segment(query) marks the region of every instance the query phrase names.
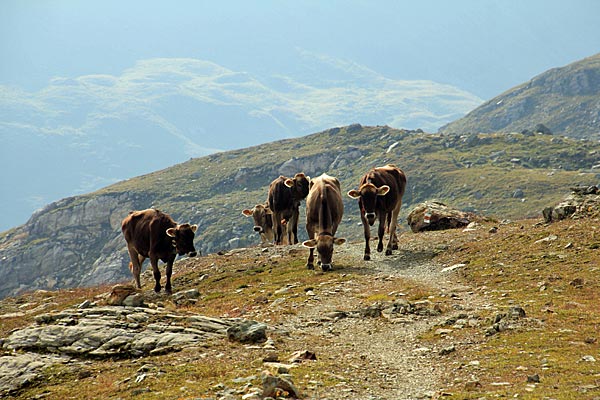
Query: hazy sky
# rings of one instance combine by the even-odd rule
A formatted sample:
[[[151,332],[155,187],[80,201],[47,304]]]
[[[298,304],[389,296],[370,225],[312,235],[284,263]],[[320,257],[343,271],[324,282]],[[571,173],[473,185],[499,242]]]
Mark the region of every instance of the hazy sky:
[[[356,62],[393,79],[426,79],[454,85],[488,99],[550,68],[560,66],[600,52],[600,0],[488,0],[388,1],[366,0],[315,1],[251,0],[229,1],[148,1],[1,0],[0,8],[0,84],[17,86],[30,90],[41,89],[55,76],[72,77],[90,74],[118,74],[141,59],[160,57],[189,57],[208,60],[238,71],[247,71],[259,76],[274,74],[307,75],[298,61],[298,49]]]

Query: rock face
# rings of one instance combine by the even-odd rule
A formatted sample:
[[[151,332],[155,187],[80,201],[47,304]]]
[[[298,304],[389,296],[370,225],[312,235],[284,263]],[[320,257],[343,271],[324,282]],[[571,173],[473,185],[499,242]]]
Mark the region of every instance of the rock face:
[[[508,132],[536,131],[546,135],[552,132],[576,138],[600,139],[600,53],[561,68],[555,68],[535,77],[530,81],[505,92],[480,106],[462,118],[440,128],[441,133],[453,133],[480,132],[484,133],[501,131]]]
[[[128,193],[68,198],[51,204],[44,209],[34,214],[26,224],[12,231],[0,240],[0,298],[39,288],[50,289],[89,285],[126,279],[131,275],[128,269],[128,260],[120,228],[120,221],[142,200]]]

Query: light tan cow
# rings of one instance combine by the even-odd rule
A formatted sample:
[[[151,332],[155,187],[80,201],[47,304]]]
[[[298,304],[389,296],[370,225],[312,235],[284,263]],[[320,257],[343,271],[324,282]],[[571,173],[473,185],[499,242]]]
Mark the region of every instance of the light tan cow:
[[[326,174],[322,175],[311,180],[309,187],[309,191],[306,202],[306,230],[310,239],[302,243],[304,246],[310,248],[310,253],[307,262],[307,268],[314,269],[314,250],[316,247],[322,271],[329,271],[332,267],[332,258],[334,245],[340,245],[344,243],[345,239],[335,237],[337,229],[342,219],[344,209],[339,180]]]

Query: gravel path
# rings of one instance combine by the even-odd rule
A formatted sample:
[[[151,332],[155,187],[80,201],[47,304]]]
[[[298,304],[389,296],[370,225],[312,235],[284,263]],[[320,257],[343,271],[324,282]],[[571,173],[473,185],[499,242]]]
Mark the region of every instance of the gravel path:
[[[322,361],[336,365],[336,371],[344,372],[333,377],[339,381],[338,391],[324,393],[315,387],[309,397],[321,399],[424,399],[436,397],[440,392],[444,376],[448,371],[440,361],[439,349],[426,347],[418,338],[460,311],[472,309],[473,305],[481,303],[475,296],[470,288],[457,283],[452,272],[444,271],[444,266],[432,260],[436,253],[445,250],[446,246],[433,240],[430,247],[408,233],[409,241],[400,240],[400,249],[387,257],[380,253],[372,254],[372,261],[362,261],[363,242],[348,243],[335,249],[334,264],[353,265],[350,269],[345,267],[338,271],[372,276],[375,288],[379,282],[393,285],[395,281],[410,282],[426,286],[435,293],[450,298],[454,309],[437,316],[420,316],[412,315],[396,320],[381,318],[346,318],[330,321],[323,317],[337,310],[347,311],[357,307],[357,300],[364,288],[350,282],[338,287],[330,288],[308,307],[303,307],[295,318],[291,318],[285,328],[301,333],[307,347],[315,351]]]

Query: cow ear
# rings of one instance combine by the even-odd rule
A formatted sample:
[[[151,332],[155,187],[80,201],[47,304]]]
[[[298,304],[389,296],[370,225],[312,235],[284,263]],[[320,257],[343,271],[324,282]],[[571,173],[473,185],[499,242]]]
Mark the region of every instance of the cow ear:
[[[379,196],[383,196],[387,194],[390,190],[390,188],[388,185],[384,185],[378,188],[377,189],[377,195]]]
[[[272,211],[269,207],[265,207],[264,209],[266,214],[268,215],[272,215]]]
[[[190,228],[194,234],[197,231],[198,225],[194,224],[195,225],[191,225]]]
[[[290,188],[292,188],[294,186],[294,182],[293,180],[288,178],[284,182],[285,186],[286,186]]]
[[[242,212],[242,214],[248,217],[253,215],[253,214],[252,210],[248,209],[244,209]]]
[[[341,245],[345,243],[346,241],[346,239],[344,238],[334,238],[334,244],[337,245]]]
[[[176,228],[170,228],[166,230],[166,234],[170,237],[175,237],[176,235]]]
[[[354,199],[356,199],[360,198],[360,192],[356,190],[351,190],[347,193],[348,195],[348,196]]]
[[[302,243],[303,246],[309,248],[315,248],[317,245],[317,240],[315,239],[309,239],[311,240],[307,240]]]

